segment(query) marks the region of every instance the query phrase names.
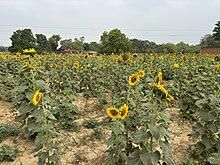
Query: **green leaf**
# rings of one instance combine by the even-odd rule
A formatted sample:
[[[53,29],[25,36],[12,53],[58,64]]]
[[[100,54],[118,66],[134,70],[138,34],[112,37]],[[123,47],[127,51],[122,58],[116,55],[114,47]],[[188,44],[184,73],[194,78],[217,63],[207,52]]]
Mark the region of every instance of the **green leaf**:
[[[147,103],[143,103],[142,106],[147,107],[149,109],[153,110],[157,110],[158,108],[158,104],[149,102]]]
[[[46,87],[46,83],[42,80],[35,80],[35,82],[34,82],[37,86],[38,90],[44,90]]]
[[[210,142],[210,140],[205,133],[204,135],[203,133],[202,138],[202,142],[205,146],[207,150],[211,149],[213,147]]]
[[[24,113],[26,114],[21,114],[15,117],[15,121],[18,122],[19,122],[26,119],[28,117],[29,113]]]
[[[18,92],[24,92],[27,88],[28,90],[28,86],[24,85],[19,86],[15,87],[15,91]]]
[[[202,109],[204,104],[208,102],[208,100],[206,99],[202,99],[195,102],[195,104],[196,106]]]
[[[207,159],[209,163],[215,165],[219,165],[220,163],[220,157],[210,156],[212,157],[210,157]]]
[[[131,138],[131,141],[136,144],[140,144],[141,142],[145,142],[149,140],[152,136],[149,131],[147,133],[145,129],[141,128],[138,132],[134,133]]]
[[[160,114],[160,117],[166,122],[170,122],[170,116],[168,112],[164,111],[163,110]]]
[[[134,152],[133,152],[129,155],[127,163],[129,164],[127,165],[143,165],[143,164],[140,158],[140,150],[136,148],[135,148]]]
[[[150,152],[145,148],[141,150],[140,153],[140,158],[141,162],[145,165],[153,165],[153,162],[151,160],[151,156],[152,156]]]
[[[47,117],[52,120],[57,120],[53,114],[51,114]]]
[[[159,139],[159,131],[156,125],[154,125],[151,123],[149,123],[148,126],[151,133],[153,137],[157,140]]]

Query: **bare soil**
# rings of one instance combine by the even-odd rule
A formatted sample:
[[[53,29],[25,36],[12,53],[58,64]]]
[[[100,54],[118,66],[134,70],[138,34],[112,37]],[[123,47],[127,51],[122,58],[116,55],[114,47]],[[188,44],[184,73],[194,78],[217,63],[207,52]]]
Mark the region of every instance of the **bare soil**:
[[[102,129],[102,138],[100,139],[95,138],[93,129],[86,129],[85,127],[81,126],[78,132],[74,132],[60,131],[60,140],[62,141],[61,148],[61,159],[62,165],[106,165],[106,153],[107,148],[106,144],[106,140],[110,135],[110,131],[106,129]],[[187,150],[188,146],[192,144],[192,142],[188,135],[191,131],[191,124],[185,121],[181,121],[177,108],[170,108],[166,110],[171,114],[171,122],[169,128],[171,132],[173,138],[171,143],[175,165],[179,165],[182,160],[189,157]],[[17,145],[21,152],[19,158],[18,156],[14,162],[4,162],[0,164],[4,165],[33,165],[37,164],[37,159],[31,151],[34,147],[34,141],[28,141],[23,138],[19,136],[15,138],[17,139],[9,138],[5,139],[0,145],[5,144],[13,145]],[[72,102],[81,110],[82,116],[76,121],[80,126],[85,119],[95,118],[101,121],[107,120],[107,116],[104,110],[99,109],[97,105],[97,98],[92,98],[87,100],[83,97],[79,97],[76,101]],[[14,119],[16,113],[10,111],[10,103],[4,101],[0,101],[0,124],[6,123],[11,124],[15,124]],[[17,143],[13,144],[15,140]]]

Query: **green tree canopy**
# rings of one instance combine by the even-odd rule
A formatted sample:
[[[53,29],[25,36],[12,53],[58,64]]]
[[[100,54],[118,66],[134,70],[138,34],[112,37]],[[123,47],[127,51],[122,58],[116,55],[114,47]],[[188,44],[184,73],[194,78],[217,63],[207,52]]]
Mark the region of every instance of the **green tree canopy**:
[[[59,42],[61,39],[60,35],[54,35],[52,36],[48,39],[49,49],[52,51],[56,52],[59,45]]]
[[[42,53],[48,51],[49,47],[48,41],[46,36],[42,34],[38,34],[34,35],[36,36],[36,50],[38,53]]]
[[[206,34],[201,40],[200,45],[202,47],[219,47],[220,45],[220,41],[217,41],[214,36],[210,34]]]
[[[220,21],[219,21],[215,24],[215,28],[213,30],[213,35],[215,40],[220,42]]]
[[[103,32],[103,33],[100,40],[101,44],[102,53],[110,54],[113,53],[117,54],[125,52],[129,52],[131,49],[131,43],[128,37],[124,34],[118,29],[114,29],[109,32]]]
[[[17,30],[16,32],[13,32],[12,36],[10,38],[12,42],[12,46],[9,47],[9,51],[12,52],[21,52],[25,49],[35,48],[35,43],[36,41],[32,32],[31,29],[25,29],[21,30]]]
[[[8,51],[8,47],[4,46],[0,46],[0,52],[7,52]]]

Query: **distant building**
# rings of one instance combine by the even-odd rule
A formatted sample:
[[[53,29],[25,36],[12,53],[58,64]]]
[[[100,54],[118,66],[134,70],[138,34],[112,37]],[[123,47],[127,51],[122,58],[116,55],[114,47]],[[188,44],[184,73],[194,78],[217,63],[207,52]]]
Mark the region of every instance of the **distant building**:
[[[202,49],[201,47],[200,54],[203,55],[207,54],[214,55],[220,55],[220,46],[219,48],[209,47],[203,47]]]
[[[66,54],[64,53],[69,53],[70,54],[74,52],[70,49],[63,49],[61,48],[57,50],[59,51],[57,52],[61,53]]]
[[[83,54],[94,55],[95,56],[99,54],[95,51],[84,51]]]

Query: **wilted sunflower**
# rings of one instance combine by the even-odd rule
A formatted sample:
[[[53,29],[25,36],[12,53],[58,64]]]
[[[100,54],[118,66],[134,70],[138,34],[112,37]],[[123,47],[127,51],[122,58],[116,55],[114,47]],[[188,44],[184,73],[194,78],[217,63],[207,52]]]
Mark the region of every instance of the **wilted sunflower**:
[[[42,97],[42,95],[39,91],[38,89],[35,93],[33,98],[32,101],[35,106],[39,103]]]
[[[128,53],[122,56],[122,57],[124,61],[126,61],[130,59],[131,55],[132,54]]]
[[[132,74],[129,78],[129,84],[130,86],[134,86],[140,79],[139,75],[137,74]]]
[[[140,77],[144,77],[145,75],[145,71],[143,70],[139,70],[139,73],[138,73]]]
[[[128,111],[128,107],[125,103],[120,109],[120,111],[119,118],[123,120],[124,119],[127,117]]]
[[[177,69],[179,68],[179,64],[174,64],[174,68]]]
[[[75,62],[74,64],[74,68],[79,68],[79,62]]]
[[[168,92],[158,81],[158,84],[156,84],[156,88],[160,90],[160,91],[166,95],[166,98],[168,96]]]
[[[159,71],[157,76],[158,76],[159,81],[158,84],[162,84],[162,73],[163,72]]]
[[[118,118],[119,116],[119,111],[114,107],[110,107],[112,108],[107,108],[106,110],[108,115],[112,118]]]
[[[166,99],[167,100],[170,102],[174,100],[174,99],[169,93]]]

